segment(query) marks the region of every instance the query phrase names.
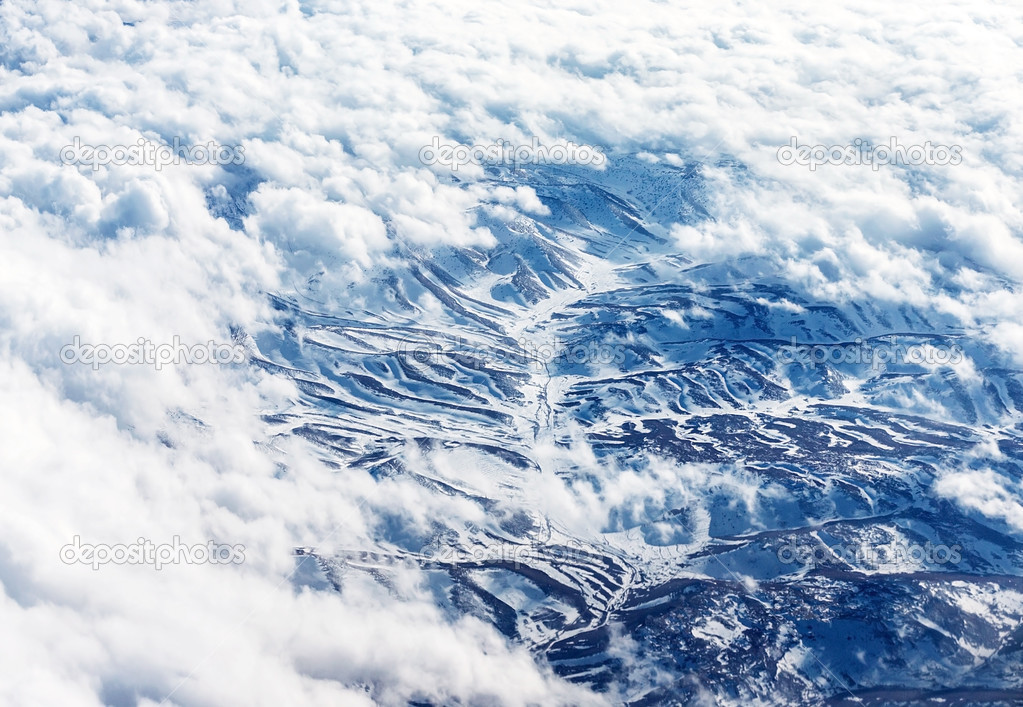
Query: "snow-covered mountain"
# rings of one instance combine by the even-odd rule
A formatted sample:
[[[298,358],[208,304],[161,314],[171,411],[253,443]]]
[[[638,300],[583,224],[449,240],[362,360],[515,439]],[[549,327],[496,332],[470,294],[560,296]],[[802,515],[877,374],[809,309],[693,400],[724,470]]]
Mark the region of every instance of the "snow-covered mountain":
[[[376,543],[361,548],[298,548],[302,582],[341,589],[352,572],[372,574],[385,587],[394,566],[421,568],[448,614],[482,617],[560,674],[634,704],[683,704],[703,696],[725,703],[882,703],[983,694],[992,701],[1020,695],[1023,542],[1009,524],[979,513],[960,489],[986,480],[995,496],[1018,481],[1023,447],[1023,377],[980,340],[934,309],[853,299],[825,302],[779,277],[770,258],[747,257],[695,265],[668,230],[672,223],[698,225],[708,218],[702,171],[620,157],[606,171],[567,167],[491,168],[485,181],[499,195],[530,187],[541,202],[526,209],[483,203],[476,217],[496,238],[493,247],[421,249],[402,243],[366,284],[333,298],[319,270],[272,298],[280,328],[249,340],[257,365],[297,383],[304,397],[265,416],[272,437],[299,436],[314,443],[339,475],[363,468],[378,478],[407,475],[429,492],[463,499],[477,519],[432,517],[428,534],[412,531],[396,518],[375,528]],[[590,491],[604,515],[580,520],[577,510],[543,499],[557,483]],[[250,181],[215,207],[242,224]]]

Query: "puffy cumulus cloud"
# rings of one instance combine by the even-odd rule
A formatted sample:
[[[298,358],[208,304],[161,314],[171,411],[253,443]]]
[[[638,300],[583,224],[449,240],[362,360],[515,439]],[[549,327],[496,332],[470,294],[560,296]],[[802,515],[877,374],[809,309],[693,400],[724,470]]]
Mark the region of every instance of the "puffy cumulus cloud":
[[[511,221],[518,217],[521,213],[543,215],[550,215],[550,209],[543,204],[532,187],[520,186],[514,188],[503,186],[489,188],[485,187],[474,186],[470,191],[478,196],[481,202],[485,204],[483,208],[488,214],[504,221]]]
[[[559,440],[558,444],[539,442],[532,451],[545,468],[557,470],[583,470],[579,473],[547,474],[530,482],[522,491],[521,505],[551,520],[570,535],[595,544],[623,541],[617,534],[639,528],[649,543],[668,545],[680,542],[679,525],[666,522],[672,510],[685,508],[700,533],[706,534],[712,504],[723,501],[743,509],[754,526],[770,525],[770,511],[763,508],[763,500],[783,493],[779,487],[727,464],[682,464],[651,454],[642,455],[626,468],[607,458],[598,459],[580,430],[575,430],[570,438]],[[483,494],[489,489],[473,487]]]
[[[385,225],[377,215],[359,206],[328,201],[321,196],[313,195],[296,188],[284,189],[263,186],[250,196],[257,212],[247,225],[250,232],[272,238],[280,247],[292,252],[299,251],[327,252],[338,250],[364,264],[369,265],[371,251],[384,248],[387,244]]]
[[[101,214],[101,220],[106,231],[115,233],[125,228],[133,233],[146,233],[163,231],[169,224],[168,208],[158,189],[149,180],[135,180],[122,191],[114,195]]]
[[[1003,349],[1010,352],[1015,363],[1023,363],[1023,325],[1012,322],[1004,321],[996,325],[991,333],[991,337],[996,344]]]
[[[1004,348],[1020,351],[1020,228],[1020,28],[1010,4],[939,3],[753,7],[734,1],[704,11],[656,2],[481,4],[467,0],[388,3],[283,0],[176,2],[17,0],[0,4],[0,389],[3,398],[0,491],[0,615],[5,634],[0,695],[10,703],[84,704],[332,704],[433,702],[587,704],[602,699],[560,680],[482,623],[442,616],[417,573],[397,578],[392,592],[355,574],[345,575],[341,594],[294,588],[293,545],[361,546],[390,516],[421,530],[436,516],[478,522],[478,508],[353,470],[336,473],[300,440],[269,438],[261,417],[301,398],[295,383],[251,366],[91,366],[61,363],[59,351],[77,335],[86,344],[223,342],[273,326],[266,295],[322,274],[333,285],[362,284],[402,246],[489,246],[495,236],[475,221],[480,211],[505,221],[547,210],[532,188],[494,186],[481,166],[423,164],[420,150],[428,144],[555,143],[567,139],[674,165],[703,161],[712,220],[670,229],[683,251],[706,261],[753,253],[776,262],[779,275],[819,296],[909,302],[949,313]],[[525,503],[585,537],[647,521],[719,483],[724,495],[754,512],[765,489],[738,475],[657,466],[625,473],[599,465],[586,445],[576,444],[570,462],[594,470],[596,487],[543,475],[527,487]],[[246,546],[240,566],[67,566],[57,552],[77,534],[86,542],[225,541]],[[927,143],[962,146],[959,165],[782,165],[776,152],[794,136],[804,145]],[[61,164],[62,149],[76,141],[91,147],[214,143],[242,148],[242,164]],[[1022,522],[1009,482],[988,472],[965,472],[943,478],[938,490],[1018,528]],[[534,452],[557,465],[559,451],[540,444]]]
[[[977,512],[986,517],[1001,521],[1018,533],[1023,532],[1023,506],[1020,502],[1020,484],[989,469],[952,472],[943,476],[936,482],[935,489],[940,496],[950,499],[964,508]]]

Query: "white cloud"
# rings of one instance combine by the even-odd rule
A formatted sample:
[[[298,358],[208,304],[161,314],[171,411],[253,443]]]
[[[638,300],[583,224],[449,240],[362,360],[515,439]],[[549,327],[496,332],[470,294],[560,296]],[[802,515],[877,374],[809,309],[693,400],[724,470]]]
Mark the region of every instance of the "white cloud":
[[[949,473],[938,480],[935,487],[939,495],[952,500],[967,509],[976,511],[987,517],[1005,522],[1017,532],[1023,532],[1023,505],[1018,500],[1021,491],[1019,485],[989,469]]]

